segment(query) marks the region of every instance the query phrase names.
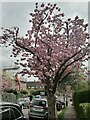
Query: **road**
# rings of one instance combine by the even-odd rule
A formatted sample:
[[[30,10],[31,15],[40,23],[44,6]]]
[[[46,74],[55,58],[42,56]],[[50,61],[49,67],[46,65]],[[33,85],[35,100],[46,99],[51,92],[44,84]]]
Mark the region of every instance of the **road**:
[[[27,120],[29,120],[28,113],[28,109],[26,108],[22,110],[24,115]]]
[[[22,110],[24,115],[27,120],[29,120],[28,114],[28,110],[29,109],[25,108]],[[58,96],[57,99],[63,101],[63,96]],[[69,104],[71,104],[70,100],[69,100],[70,99],[69,97],[68,101],[69,99],[68,103],[69,101]]]

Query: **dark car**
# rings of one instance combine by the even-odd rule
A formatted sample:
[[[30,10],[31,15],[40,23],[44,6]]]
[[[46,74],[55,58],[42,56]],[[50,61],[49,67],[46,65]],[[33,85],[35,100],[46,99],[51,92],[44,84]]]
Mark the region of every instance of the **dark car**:
[[[43,119],[47,119],[48,117],[48,108],[47,99],[33,99],[31,104],[30,107],[29,112],[28,110],[29,119],[32,120],[32,118],[40,118],[38,119],[42,118]]]
[[[65,103],[60,101],[61,100],[56,100],[56,107],[57,111],[63,110],[62,109],[65,105]]]
[[[26,120],[26,119],[23,114],[21,108],[20,110],[20,106],[18,104],[7,102],[0,102],[0,120]]]
[[[36,95],[35,98],[36,99],[41,99],[41,96],[40,95]]]

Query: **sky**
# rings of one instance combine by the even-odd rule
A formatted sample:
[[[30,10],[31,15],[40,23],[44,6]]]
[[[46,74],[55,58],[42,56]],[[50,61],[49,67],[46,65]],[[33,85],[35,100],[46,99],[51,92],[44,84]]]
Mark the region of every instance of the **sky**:
[[[39,2],[43,2],[43,0],[34,0],[34,2],[31,2],[31,0],[27,1],[29,0],[21,0],[23,1],[17,0],[1,0],[0,7],[1,10],[0,15],[1,19],[0,24],[1,28],[2,26],[6,28],[10,28],[14,26],[18,26],[20,29],[21,36],[23,36],[30,27],[29,21],[30,17],[29,13],[33,12],[34,8],[35,8],[34,6],[36,1]],[[61,11],[65,13],[65,17],[67,18],[69,17],[73,17],[77,15],[81,17],[82,18],[84,18],[86,23],[87,23],[89,18],[88,13],[89,13],[88,6],[88,0],[74,0],[70,1],[70,0],[69,1],[63,0],[63,3],[62,0],[44,0],[44,2],[50,2],[57,3],[57,4],[61,9]],[[0,48],[0,68],[11,67],[15,65],[13,63],[14,59],[9,57],[11,52],[11,49],[10,48],[6,49],[8,48]],[[0,34],[1,36],[1,31]]]

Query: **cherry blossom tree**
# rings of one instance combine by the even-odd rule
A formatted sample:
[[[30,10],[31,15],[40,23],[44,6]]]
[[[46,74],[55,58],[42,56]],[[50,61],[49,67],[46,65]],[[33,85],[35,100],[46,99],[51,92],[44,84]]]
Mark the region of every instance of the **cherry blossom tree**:
[[[3,30],[3,34],[0,39],[0,43],[6,46],[6,47],[11,45],[13,49],[12,50],[12,54],[15,58],[19,53],[21,56],[21,60],[18,60],[14,63],[23,67],[23,70],[19,73],[24,74],[28,74],[30,78],[31,74],[32,75],[39,78],[42,82],[46,84],[46,88],[48,104],[48,119],[51,118],[55,118],[55,94],[58,82],[62,82],[67,75],[70,74],[73,69],[81,67],[81,63],[87,59],[89,58],[89,54],[90,50],[88,42],[89,36],[88,32],[87,34],[87,30],[88,24],[84,24],[84,19],[82,19],[77,16],[75,18],[71,19],[72,18],[65,19],[64,15],[65,14],[61,12],[61,8],[58,7],[57,4],[50,4],[49,2],[46,6],[43,2],[40,6],[40,4],[36,3],[35,9],[33,13],[30,13],[31,19],[29,21],[31,25],[30,26],[30,30],[28,30],[26,35],[24,36],[26,37],[20,37],[19,33],[19,29],[18,27],[14,27],[10,29],[6,29],[2,28]]]

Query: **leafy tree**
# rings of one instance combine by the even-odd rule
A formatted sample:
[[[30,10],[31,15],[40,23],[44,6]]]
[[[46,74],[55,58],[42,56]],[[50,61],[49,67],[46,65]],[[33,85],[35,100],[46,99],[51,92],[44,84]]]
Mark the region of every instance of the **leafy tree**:
[[[7,43],[9,43],[8,45],[13,47],[12,52],[15,58],[20,52],[21,56],[22,54],[21,61],[17,60],[18,61],[14,63],[22,66],[25,68],[20,72],[23,74],[29,74],[29,76],[33,75],[33,76],[37,77],[43,82],[46,84],[46,88],[48,104],[48,118],[55,118],[55,97],[54,97],[56,90],[58,82],[62,82],[67,75],[73,70],[71,69],[77,68],[77,69],[81,66],[81,62],[82,62],[86,59],[88,59],[88,55],[90,51],[89,46],[87,39],[89,39],[89,35],[86,30],[88,25],[84,23],[84,19],[82,19],[77,16],[73,19],[69,18],[68,19],[64,19],[64,13],[61,12],[59,7],[55,4],[50,4],[49,2],[46,6],[43,2],[40,6],[37,2],[36,7],[33,13],[30,13],[32,19],[28,21],[31,23],[30,30],[28,30],[26,36],[24,37],[20,37],[19,33],[19,29],[18,27],[14,27],[10,29],[6,29],[2,28],[3,30],[3,34],[0,39],[0,43],[6,45],[7,48]]]
[[[61,83],[58,83],[57,90],[57,92],[61,93],[64,97],[64,101],[65,99],[65,94],[69,95],[76,91],[83,90],[89,89],[88,88],[87,76],[85,72],[84,74],[82,67],[79,71],[81,72],[70,72],[74,74],[68,74]]]
[[[74,92],[77,91],[81,91],[88,90],[90,85],[89,86],[88,81],[83,80],[79,81],[78,79],[78,83],[76,80],[76,83],[72,85],[73,90]],[[76,84],[76,85],[75,86],[75,84]]]
[[[15,82],[14,78],[10,73],[5,71],[1,71],[0,74],[0,90],[3,91],[9,90],[15,88]]]
[[[22,90],[21,93],[23,95],[29,96],[30,94],[29,90]]]
[[[64,98],[66,93],[67,95],[67,89],[70,88],[70,90],[72,93],[71,88],[72,84],[75,84],[75,82],[74,78],[70,75],[69,75],[60,83],[58,83],[57,88],[57,92],[64,96]],[[69,93],[69,95],[70,95],[70,94]]]
[[[71,82],[71,86],[73,91],[86,90],[89,88],[88,80],[88,76],[87,75],[83,70],[82,68],[80,71],[81,72],[76,72],[74,76],[73,77],[74,81],[73,79],[73,82]]]

